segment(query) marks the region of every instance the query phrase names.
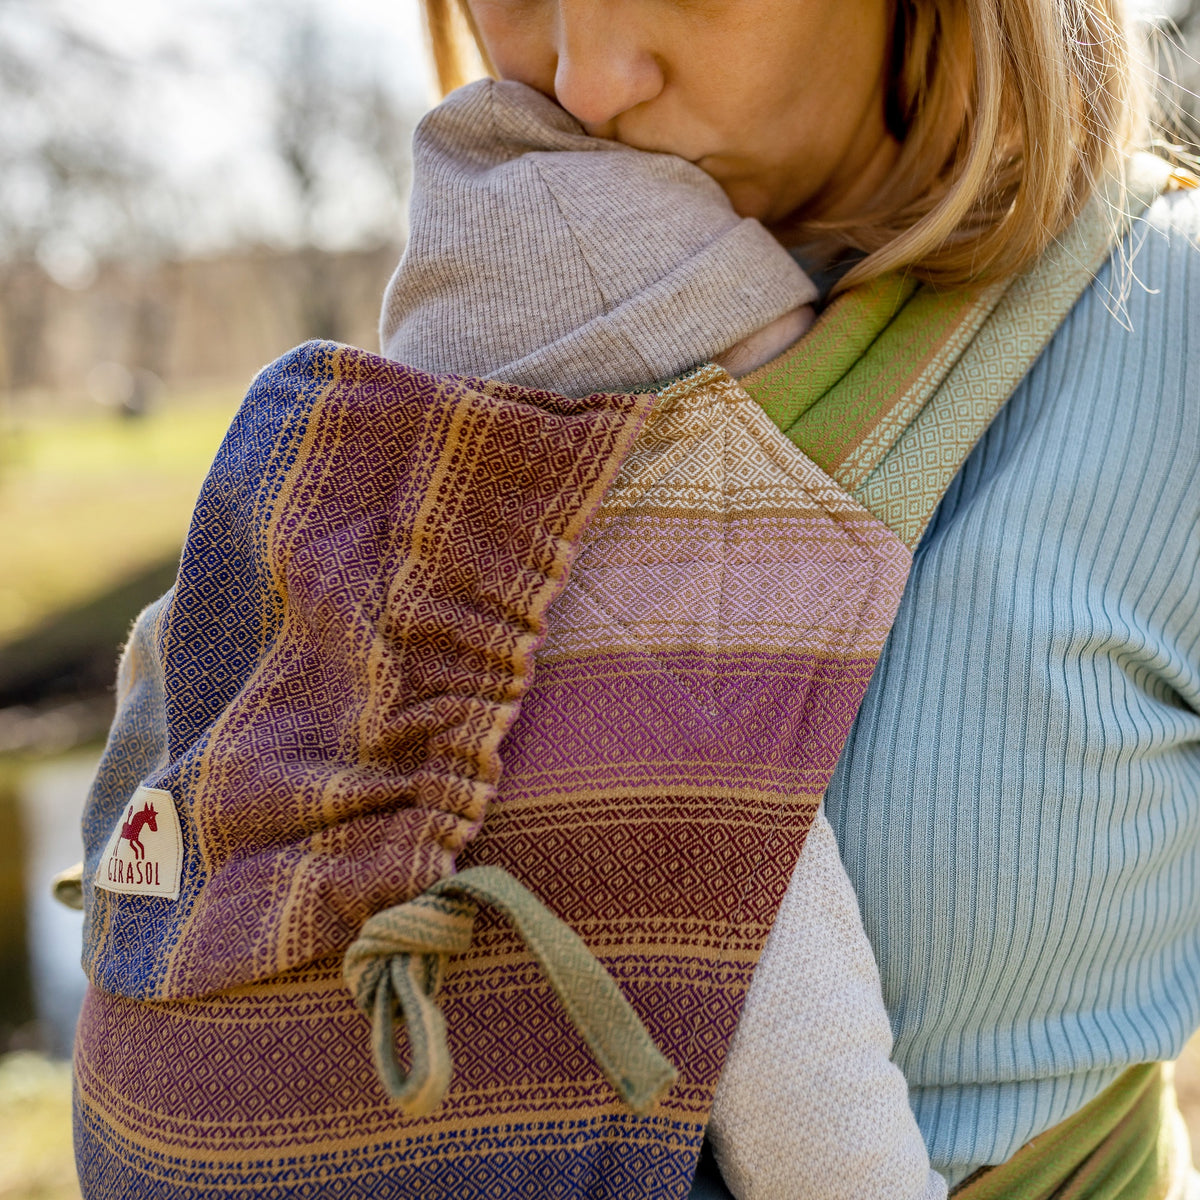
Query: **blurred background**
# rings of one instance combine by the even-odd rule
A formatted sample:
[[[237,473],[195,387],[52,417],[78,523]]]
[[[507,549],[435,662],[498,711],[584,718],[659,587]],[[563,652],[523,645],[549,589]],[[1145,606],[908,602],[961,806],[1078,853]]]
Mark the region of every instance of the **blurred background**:
[[[0,969],[0,1200],[77,1198],[70,1150],[68,1054],[84,981],[78,963],[81,918],[49,900],[49,877],[80,858],[79,813],[112,711],[111,685],[119,646],[136,611],[171,585],[193,500],[225,427],[255,370],[301,340],[323,336],[375,349],[379,298],[403,246],[411,128],[435,98],[415,0],[0,0],[0,832]],[[1182,86],[1177,97],[1185,116],[1200,113],[1200,0],[1157,0],[1148,11]],[[1200,1043],[1193,1043],[1178,1069],[1189,1112],[1200,1110]]]
[[[0,1200],[76,1197],[69,1131],[69,1049],[84,980],[78,964],[81,918],[48,900],[47,879],[80,857],[79,813],[112,711],[111,687],[117,650],[136,611],[171,585],[193,501],[226,425],[258,367],[307,337],[327,337],[375,349],[379,299],[404,243],[411,128],[434,99],[415,0],[0,0]]]

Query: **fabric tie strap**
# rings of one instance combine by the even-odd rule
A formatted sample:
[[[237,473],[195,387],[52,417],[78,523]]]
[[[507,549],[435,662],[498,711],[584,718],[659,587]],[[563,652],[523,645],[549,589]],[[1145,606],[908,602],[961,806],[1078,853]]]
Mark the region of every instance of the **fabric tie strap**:
[[[676,1069],[662,1054],[613,979],[578,936],[506,870],[483,865],[440,880],[415,899],[382,911],[367,920],[344,958],[344,975],[358,1005],[371,1019],[374,1056],[383,1086],[409,1117],[426,1116],[436,1110],[448,1089],[452,1069],[444,1018],[435,1000],[449,955],[467,951],[479,903],[490,905],[504,914],[538,961],[566,1012],[619,1096],[638,1114],[648,1112],[677,1079]],[[395,1058],[394,1019],[398,1009],[406,1026],[412,1055],[408,1076],[404,1076]]]
[[[83,894],[83,869],[84,863],[80,862],[54,876],[50,885],[52,897],[67,908],[80,911],[84,909]]]

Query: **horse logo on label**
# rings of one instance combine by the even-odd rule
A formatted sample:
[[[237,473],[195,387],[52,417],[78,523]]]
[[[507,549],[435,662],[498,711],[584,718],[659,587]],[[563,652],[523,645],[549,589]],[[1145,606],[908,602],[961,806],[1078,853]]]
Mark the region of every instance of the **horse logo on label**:
[[[147,801],[137,815],[133,816],[133,804],[129,808],[130,819],[121,826],[120,839],[128,840],[136,858],[144,859],[146,852],[140,840],[140,833],[143,826],[148,826],[151,831],[157,832],[157,814],[153,804]]]
[[[169,791],[140,785],[131,799],[122,818],[118,815],[93,879],[95,886],[106,891],[133,896],[155,896],[173,899],[178,897],[182,870],[183,850],[180,822],[174,799]]]

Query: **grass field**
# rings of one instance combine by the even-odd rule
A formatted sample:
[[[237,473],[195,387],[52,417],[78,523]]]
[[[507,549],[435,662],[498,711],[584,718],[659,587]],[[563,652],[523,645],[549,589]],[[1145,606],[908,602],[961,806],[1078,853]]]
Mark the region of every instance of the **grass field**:
[[[33,1054],[19,1053],[0,1058],[0,1200],[79,1200],[80,1193],[75,1178],[70,1129],[70,1065],[51,1062]]]
[[[180,547],[201,481],[241,396],[240,387],[208,389],[167,396],[148,417],[126,420],[105,409],[74,417],[30,418],[0,430],[0,643],[20,634],[50,612],[86,598]]]
[[[180,548],[202,479],[240,398],[241,388],[237,386],[189,391],[166,397],[151,415],[132,421],[105,410],[40,417],[35,410],[0,425],[0,644],[18,636],[57,610],[85,600]],[[0,1200],[79,1200],[70,1145],[70,1067],[30,1054],[15,1054],[0,1058]],[[6,861],[3,884],[20,888],[20,876]],[[0,886],[0,906],[16,901]]]

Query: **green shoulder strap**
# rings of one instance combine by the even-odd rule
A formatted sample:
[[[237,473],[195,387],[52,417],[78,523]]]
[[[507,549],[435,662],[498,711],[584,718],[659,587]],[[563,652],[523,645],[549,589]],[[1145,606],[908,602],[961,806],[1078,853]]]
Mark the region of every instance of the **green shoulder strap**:
[[[1031,1141],[1001,1166],[983,1169],[952,1191],[953,1200],[1162,1200],[1169,1195],[1184,1195],[1178,1189],[1190,1171],[1188,1144],[1165,1065],[1158,1062],[1131,1067],[1080,1111]]]
[[[1160,159],[1140,154],[1127,162],[1124,177],[1093,199],[1065,234],[1054,242],[1030,270],[1016,279],[984,288],[946,292],[894,275],[877,280],[837,297],[805,337],[781,357],[741,381],[781,431],[911,547],[915,547],[947,487],[977,441],[1136,218],[1166,188],[1185,181]]]

